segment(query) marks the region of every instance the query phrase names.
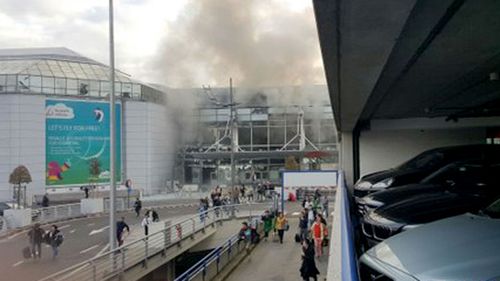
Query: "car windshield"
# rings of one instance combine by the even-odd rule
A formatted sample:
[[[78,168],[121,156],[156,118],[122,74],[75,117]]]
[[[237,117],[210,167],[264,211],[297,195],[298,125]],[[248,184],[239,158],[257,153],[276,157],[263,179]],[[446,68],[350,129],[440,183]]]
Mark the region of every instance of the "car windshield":
[[[444,157],[443,153],[435,151],[431,151],[429,152],[425,152],[421,154],[420,154],[406,162],[402,164],[398,167],[395,169],[404,170],[417,169],[428,168],[432,168],[437,166],[442,163]]]
[[[493,218],[500,218],[500,198],[486,208],[483,212],[485,214]]]
[[[492,175],[500,172],[499,165],[486,165],[479,163],[470,163],[454,163],[446,166],[433,173],[421,181],[421,183],[430,184],[443,184],[464,186],[468,188],[473,186],[482,187],[486,186],[495,181]]]

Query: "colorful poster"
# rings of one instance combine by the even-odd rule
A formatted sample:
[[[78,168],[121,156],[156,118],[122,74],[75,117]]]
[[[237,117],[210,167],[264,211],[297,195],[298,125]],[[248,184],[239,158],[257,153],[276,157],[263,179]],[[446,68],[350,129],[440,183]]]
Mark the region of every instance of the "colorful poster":
[[[96,102],[61,100],[46,100],[46,183],[47,187],[108,183],[110,176],[110,131],[109,104],[105,102]],[[116,174],[117,182],[121,181],[121,105],[116,104]]]

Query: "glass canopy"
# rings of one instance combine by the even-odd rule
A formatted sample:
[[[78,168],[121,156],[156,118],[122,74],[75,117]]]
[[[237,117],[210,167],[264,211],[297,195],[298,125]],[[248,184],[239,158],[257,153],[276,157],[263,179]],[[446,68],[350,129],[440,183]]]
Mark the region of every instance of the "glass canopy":
[[[60,48],[40,49],[45,52],[37,54],[35,49],[29,53],[9,52],[5,50],[0,51],[0,93],[19,93],[74,96],[108,97],[110,92],[109,73],[109,67],[79,55],[67,49]],[[115,94],[122,97],[140,100],[149,100],[160,103],[163,99],[163,93],[151,87],[132,79],[125,73],[116,70],[115,77]],[[51,54],[46,54],[49,49]]]

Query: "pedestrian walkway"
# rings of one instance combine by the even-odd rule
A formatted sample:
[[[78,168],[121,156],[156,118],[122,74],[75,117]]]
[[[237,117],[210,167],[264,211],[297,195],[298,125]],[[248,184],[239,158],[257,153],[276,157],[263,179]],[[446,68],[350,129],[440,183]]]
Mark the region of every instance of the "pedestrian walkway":
[[[299,270],[301,265],[301,261],[302,249],[300,244],[294,241],[295,232],[298,226],[298,218],[289,218],[290,229],[285,235],[283,244],[269,240],[267,242],[263,240],[260,243],[252,252],[231,274],[226,280],[229,281],[237,281],[241,280],[250,281],[293,281],[295,280],[302,281]],[[328,263],[328,247],[325,247],[323,256],[315,261],[320,273],[317,280],[326,280],[326,276]]]

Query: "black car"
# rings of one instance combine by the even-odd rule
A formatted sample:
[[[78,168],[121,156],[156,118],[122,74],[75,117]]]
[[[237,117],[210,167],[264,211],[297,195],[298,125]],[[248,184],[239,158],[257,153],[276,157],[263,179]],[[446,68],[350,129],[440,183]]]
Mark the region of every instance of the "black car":
[[[370,174],[364,176],[355,184],[353,193],[357,201],[362,197],[374,192],[394,187],[413,183],[417,183],[435,171],[448,164],[459,161],[472,160],[489,160],[500,159],[500,145],[477,144],[479,145],[467,145],[446,147],[438,148],[426,151],[420,154],[399,166],[392,169],[382,171]]]
[[[4,210],[11,209],[11,208],[8,204],[4,202],[0,202],[0,216],[3,216],[4,212]]]
[[[476,213],[485,208],[498,199],[500,196],[483,196],[472,193],[456,193],[445,191],[414,196],[390,205],[385,205],[377,209],[366,214],[362,220],[362,230],[364,235],[370,246],[390,237],[405,230],[417,227],[423,224],[449,217],[458,215],[469,212]]]
[[[413,196],[427,193],[447,191],[454,192],[465,192],[488,196],[495,196],[500,193],[500,189],[497,176],[500,174],[500,165],[499,160],[494,161],[497,163],[490,163],[483,161],[474,161],[456,162],[449,164],[433,173],[424,179],[419,183],[400,186],[393,188],[373,193],[358,200],[358,212],[362,215],[384,205],[395,203],[399,201],[407,199]]]

